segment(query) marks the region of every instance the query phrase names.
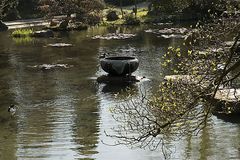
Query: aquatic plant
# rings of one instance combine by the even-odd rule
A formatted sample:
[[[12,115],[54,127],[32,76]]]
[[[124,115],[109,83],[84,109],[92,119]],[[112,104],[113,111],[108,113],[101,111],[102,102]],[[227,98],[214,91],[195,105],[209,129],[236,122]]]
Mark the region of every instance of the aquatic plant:
[[[11,35],[16,38],[24,37],[28,37],[32,36],[33,32],[33,30],[31,29],[17,29],[13,31]]]

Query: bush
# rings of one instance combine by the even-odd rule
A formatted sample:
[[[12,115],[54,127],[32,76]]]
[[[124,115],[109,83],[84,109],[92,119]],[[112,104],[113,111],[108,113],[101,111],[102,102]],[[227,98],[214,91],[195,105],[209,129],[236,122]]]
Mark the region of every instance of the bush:
[[[112,11],[108,11],[110,12],[106,15],[107,21],[114,21],[119,19],[118,14],[117,16],[117,11],[111,10]]]
[[[129,15],[125,17],[125,24],[128,25],[139,25],[140,24],[140,20],[136,18],[132,15]]]
[[[83,23],[90,25],[95,25],[100,23],[101,21],[101,17],[102,19],[101,14],[91,13],[89,14],[84,18]]]

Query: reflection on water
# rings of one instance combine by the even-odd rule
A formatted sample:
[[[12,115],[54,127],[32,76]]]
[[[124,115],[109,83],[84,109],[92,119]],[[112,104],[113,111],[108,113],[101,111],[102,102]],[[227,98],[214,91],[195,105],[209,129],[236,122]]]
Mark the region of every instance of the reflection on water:
[[[120,85],[112,84],[105,84],[102,88],[102,93],[110,93],[112,95],[116,94],[120,92],[125,92],[128,88],[131,89],[136,89],[137,87],[136,85],[132,84],[118,84]]]
[[[53,39],[32,39],[31,42],[25,42],[21,44],[11,39],[8,32],[0,33],[0,137],[0,159],[8,160],[19,159],[47,159],[51,160],[68,159],[96,159],[103,160],[112,159],[119,160],[126,159],[145,160],[162,159],[163,155],[158,151],[152,151],[137,149],[132,149],[125,146],[108,146],[103,143],[114,144],[113,138],[107,137],[104,132],[111,133],[111,128],[118,124],[113,120],[109,109],[125,99],[126,94],[125,90],[129,88],[134,91],[132,96],[137,97],[141,91],[146,89],[153,92],[157,89],[157,85],[162,79],[161,75],[162,69],[159,65],[163,54],[170,45],[177,46],[181,43],[181,40],[169,39],[164,40],[153,34],[144,32],[146,26],[140,27],[109,27],[91,28],[87,31],[63,33],[58,33],[57,38]],[[238,124],[232,124],[213,117],[211,124],[200,133],[198,137],[186,137],[182,140],[173,142],[172,151],[173,149],[172,159],[239,159],[240,128]],[[105,74],[100,68],[98,61],[99,55],[106,52],[112,55],[133,55],[138,57],[140,64],[138,71],[133,74],[139,76],[145,76],[151,81],[145,81],[131,85],[126,85],[96,84],[96,77]],[[120,33],[132,33],[137,35],[131,39],[105,41],[107,40],[93,40],[91,37],[115,32]],[[75,47],[67,48],[55,48],[43,47],[50,43],[72,43]],[[48,65],[65,64],[72,67],[53,67],[46,70],[28,66],[41,66],[44,64]],[[11,117],[7,111],[8,106],[13,103],[18,105],[16,116]],[[116,94],[120,95],[120,98],[116,98]]]

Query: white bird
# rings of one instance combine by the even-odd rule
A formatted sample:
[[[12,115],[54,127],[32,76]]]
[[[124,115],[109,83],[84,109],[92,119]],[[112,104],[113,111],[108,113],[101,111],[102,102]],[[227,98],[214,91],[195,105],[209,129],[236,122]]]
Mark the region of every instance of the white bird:
[[[8,112],[13,116],[16,112],[17,109],[15,105],[13,104],[11,104],[8,109]]]

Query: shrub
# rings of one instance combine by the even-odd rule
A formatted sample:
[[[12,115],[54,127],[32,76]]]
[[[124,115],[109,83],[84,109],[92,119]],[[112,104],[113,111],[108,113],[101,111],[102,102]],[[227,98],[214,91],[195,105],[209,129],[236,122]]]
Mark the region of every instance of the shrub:
[[[84,23],[90,25],[95,25],[100,23],[102,18],[101,16],[103,15],[95,13],[94,13],[90,13],[86,15],[83,19],[84,19],[83,22]]]
[[[114,21],[119,19],[118,14],[117,16],[117,11],[113,10],[111,10],[107,13],[106,17],[108,22],[109,21]]]
[[[125,17],[125,24],[128,25],[139,25],[140,24],[140,20],[136,18],[132,15],[129,15]]]

